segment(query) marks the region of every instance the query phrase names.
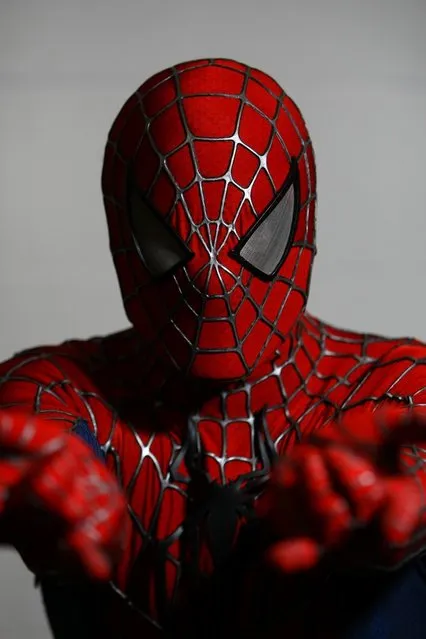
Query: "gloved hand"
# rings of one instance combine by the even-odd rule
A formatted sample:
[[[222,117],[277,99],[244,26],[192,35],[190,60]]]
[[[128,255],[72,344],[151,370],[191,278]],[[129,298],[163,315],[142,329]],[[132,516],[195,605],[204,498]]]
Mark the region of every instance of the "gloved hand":
[[[340,423],[331,424],[319,434],[296,446],[285,458],[281,458],[272,474],[270,483],[258,503],[258,514],[265,519],[277,541],[269,549],[268,558],[275,566],[286,572],[305,570],[314,567],[328,551],[350,548],[351,562],[359,560],[378,565],[394,567],[426,547],[426,482],[425,463],[420,453],[425,447],[407,449],[404,461],[404,447],[426,441],[426,417],[424,411],[395,408],[371,412],[358,410],[348,414]]]
[[[81,572],[95,579],[106,580],[110,578],[113,568],[122,548],[126,517],[126,503],[116,480],[106,467],[98,460],[89,447],[74,434],[65,432],[59,423],[45,420],[39,415],[30,416],[14,412],[0,412],[0,542],[13,544],[20,553],[28,567],[39,576],[54,571],[75,574]]]

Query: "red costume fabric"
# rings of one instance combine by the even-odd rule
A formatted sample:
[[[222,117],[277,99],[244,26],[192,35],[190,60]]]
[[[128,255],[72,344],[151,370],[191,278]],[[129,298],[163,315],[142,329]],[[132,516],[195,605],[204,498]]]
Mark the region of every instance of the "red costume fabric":
[[[115,525],[99,534],[103,558],[117,541],[117,519],[121,521],[120,558],[111,573],[111,589],[123,605],[112,615],[123,636],[158,636],[176,609],[184,609],[194,593],[229,562],[245,528],[260,519],[273,538],[265,556],[286,573],[315,567],[330,550],[341,550],[349,543],[352,555],[374,564],[397,565],[424,549],[426,541],[423,407],[426,401],[426,347],[414,339],[393,339],[336,329],[305,312],[315,249],[316,174],[312,143],[300,110],[280,86],[266,74],[235,61],[216,59],[181,63],[150,78],[128,99],[112,126],[105,151],[102,184],[111,247],[126,311],[132,328],[113,335],[37,348],[17,355],[0,366],[0,408],[10,420],[32,415],[45,443],[52,429],[66,433],[70,454],[63,461],[79,476],[88,450],[83,443],[77,451],[72,428],[83,420],[103,451],[109,473],[94,456],[89,471],[104,477],[113,497],[105,504],[105,491],[76,497],[84,523],[94,503]],[[53,496],[42,500],[70,527],[68,515]],[[25,559],[32,566],[31,557],[50,554],[36,538]],[[117,481],[127,501],[127,515],[114,491]],[[54,471],[45,463],[36,476],[51,477]],[[21,485],[16,479],[6,483],[11,496]],[[67,478],[62,493],[75,497]],[[82,559],[83,567],[96,576],[96,569]],[[359,544],[352,543],[361,528],[365,534]],[[25,495],[37,492],[27,482]],[[5,510],[15,512],[6,499]]]

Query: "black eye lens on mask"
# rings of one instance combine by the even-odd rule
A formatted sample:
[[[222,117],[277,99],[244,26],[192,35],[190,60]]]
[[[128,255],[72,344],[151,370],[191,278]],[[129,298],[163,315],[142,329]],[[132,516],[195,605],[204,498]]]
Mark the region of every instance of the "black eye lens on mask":
[[[293,157],[291,164],[289,174],[282,188],[267,209],[259,218],[238,244],[232,252],[232,256],[261,279],[266,280],[273,279],[281,267],[289,252],[293,238],[299,210],[299,188],[297,162]]]
[[[166,222],[163,217],[150,206],[136,187],[134,181],[130,179],[128,189],[128,209],[132,234],[137,251],[144,264],[154,278],[159,278],[170,274],[183,265],[192,257],[192,253],[181,239]]]

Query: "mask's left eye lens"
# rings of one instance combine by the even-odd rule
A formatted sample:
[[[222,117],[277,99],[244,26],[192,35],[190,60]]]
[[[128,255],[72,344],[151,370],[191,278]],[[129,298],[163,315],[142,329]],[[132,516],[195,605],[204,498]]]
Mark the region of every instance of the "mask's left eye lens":
[[[139,254],[141,258],[153,277],[161,277],[175,270],[187,262],[193,254],[159,214],[154,211],[146,202],[136,188],[129,187],[129,211],[131,227],[134,241]]]
[[[250,270],[262,279],[272,279],[278,271],[285,259],[291,244],[292,237],[298,213],[298,198],[299,200],[297,165],[293,160],[288,177],[282,189],[275,199],[254,225],[240,241],[233,253],[234,257]]]

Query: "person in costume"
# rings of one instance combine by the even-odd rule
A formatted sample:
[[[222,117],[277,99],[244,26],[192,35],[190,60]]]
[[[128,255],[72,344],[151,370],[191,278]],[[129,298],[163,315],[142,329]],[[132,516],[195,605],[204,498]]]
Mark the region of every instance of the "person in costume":
[[[111,335],[40,347],[20,353],[0,365],[1,533],[2,542],[13,544],[41,583],[54,637],[76,636],[72,623],[92,637],[218,636],[344,637],[426,637],[426,589],[422,554],[426,548],[426,418],[426,346],[415,339],[396,339],[338,329],[310,315],[306,310],[315,245],[316,172],[312,142],[299,108],[273,78],[255,68],[227,59],[205,59],[178,64],[151,77],[125,102],[109,133],[101,176],[112,253],[130,328]]]

